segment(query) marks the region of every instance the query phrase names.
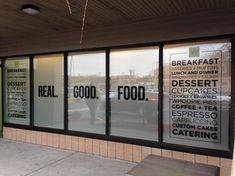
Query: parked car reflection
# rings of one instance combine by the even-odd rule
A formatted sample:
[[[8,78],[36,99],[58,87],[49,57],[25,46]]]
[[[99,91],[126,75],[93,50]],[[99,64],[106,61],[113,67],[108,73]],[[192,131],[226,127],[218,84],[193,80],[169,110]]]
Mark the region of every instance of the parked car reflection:
[[[158,103],[158,92],[156,91],[151,91],[153,90],[145,92],[145,100],[141,101],[135,100],[126,100],[121,96],[119,100],[118,97],[118,93],[116,92],[110,92],[110,93],[111,113],[116,114],[132,114],[140,116],[143,120],[143,123],[153,123],[157,121]]]

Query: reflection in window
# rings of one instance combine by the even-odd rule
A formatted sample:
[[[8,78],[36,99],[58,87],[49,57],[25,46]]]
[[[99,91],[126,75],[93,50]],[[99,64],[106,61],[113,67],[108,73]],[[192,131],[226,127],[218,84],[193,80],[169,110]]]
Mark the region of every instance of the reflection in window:
[[[203,42],[174,45],[168,45],[164,47],[164,103],[163,107],[164,123],[164,134],[163,138],[164,142],[214,149],[228,150],[228,133],[229,111],[231,91],[231,71],[230,67],[231,63],[231,43],[225,40],[219,41]]]
[[[64,129],[64,58],[63,54],[58,54],[56,55],[46,55],[36,56],[34,59],[34,126],[53,128]]]
[[[158,51],[158,47],[146,47],[148,48],[143,48],[123,50],[112,50],[110,54],[110,68],[111,86],[110,91],[111,113],[111,135],[142,139],[149,140],[158,140],[157,124],[158,120]]]
[[[70,53],[68,57],[68,112],[69,126],[69,130],[85,132],[97,133],[104,134],[105,132],[105,77],[105,52],[101,52],[77,53]]]

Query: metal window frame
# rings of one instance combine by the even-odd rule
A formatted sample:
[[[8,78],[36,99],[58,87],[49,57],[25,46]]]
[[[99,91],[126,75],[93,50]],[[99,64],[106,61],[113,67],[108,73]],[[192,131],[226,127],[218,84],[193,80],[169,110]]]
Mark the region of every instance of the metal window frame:
[[[235,105],[235,72],[233,68],[235,68],[235,34],[227,34],[229,35],[224,35],[205,37],[194,38],[174,40],[156,42],[135,44],[123,45],[108,47],[91,48],[83,49],[72,50],[51,52],[43,53],[35,53],[19,55],[12,55],[1,57],[2,61],[2,69],[3,67],[2,76],[2,110],[3,126],[23,129],[62,134],[76,136],[91,138],[124,143],[158,148],[198,154],[211,156],[218,157],[229,158],[233,158],[234,138],[234,122],[235,112],[234,108],[231,107]],[[231,52],[231,106],[229,112],[229,151],[220,150],[203,148],[176,144],[171,144],[163,142],[163,113],[162,115],[163,109],[163,46],[167,44],[175,44],[196,42],[205,41],[219,40],[224,39],[230,40],[232,47]],[[110,135],[110,101],[109,97],[110,81],[110,49],[123,49],[143,47],[148,47],[150,46],[159,46],[159,94],[158,113],[158,134],[159,138],[158,141],[150,141],[141,139],[137,139]],[[67,91],[68,83],[68,72],[67,68],[68,54],[69,52],[100,51],[100,50],[106,52],[106,76],[105,80],[106,84],[106,117],[105,134],[88,133],[86,132],[72,131],[68,129],[68,89]],[[34,88],[33,65],[34,57],[40,55],[48,55],[50,54],[64,54],[64,129],[59,129],[42,127],[38,127],[34,126]],[[26,55],[30,60],[30,125],[24,125],[12,124],[5,122],[5,116],[4,118],[5,108],[5,68],[5,59],[12,57],[21,57]]]

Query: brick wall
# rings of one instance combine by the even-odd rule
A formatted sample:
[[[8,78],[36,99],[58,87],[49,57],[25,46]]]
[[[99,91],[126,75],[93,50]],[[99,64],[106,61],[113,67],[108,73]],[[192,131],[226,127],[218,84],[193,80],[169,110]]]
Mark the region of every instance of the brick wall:
[[[190,153],[186,153],[168,150],[161,149],[142,146],[136,145],[126,144],[117,142],[113,142],[102,140],[71,136],[44,132],[34,131],[19,129],[4,127],[3,130],[3,134],[4,138],[17,141],[46,146],[79,152],[85,153],[92,154],[105,157],[119,159],[137,163],[141,161],[150,154],[156,155],[183,160],[199,163],[209,164],[221,167],[221,176],[235,176],[235,160],[221,158],[201,155]]]

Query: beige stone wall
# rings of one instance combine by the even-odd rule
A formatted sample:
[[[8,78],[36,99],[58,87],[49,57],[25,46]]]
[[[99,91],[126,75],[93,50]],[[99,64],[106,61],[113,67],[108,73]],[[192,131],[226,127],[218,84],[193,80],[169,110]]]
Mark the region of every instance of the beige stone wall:
[[[137,163],[141,161],[150,154],[156,155],[183,160],[199,163],[214,165],[220,167],[221,172],[220,176],[235,176],[235,160],[221,158],[194,154],[192,153],[186,153],[162,149],[122,143],[88,138],[71,136],[45,132],[33,131],[13,128],[3,127],[3,137],[7,139],[34,144],[69,150],[85,153],[92,154],[105,157],[119,159]]]

